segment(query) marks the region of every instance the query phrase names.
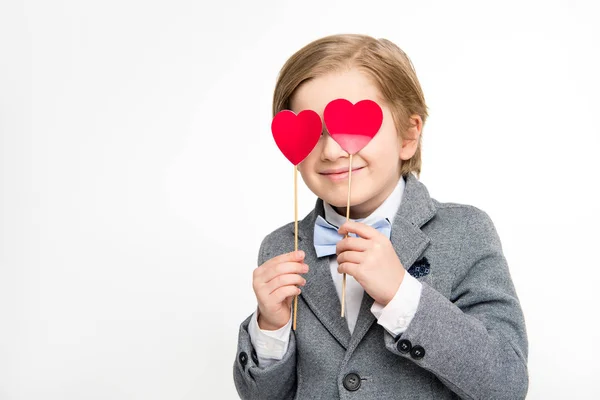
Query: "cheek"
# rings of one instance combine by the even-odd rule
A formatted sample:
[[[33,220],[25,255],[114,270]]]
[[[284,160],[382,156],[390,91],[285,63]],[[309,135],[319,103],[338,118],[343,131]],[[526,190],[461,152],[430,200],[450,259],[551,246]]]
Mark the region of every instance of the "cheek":
[[[377,154],[381,156],[381,161],[387,163],[391,162],[393,163],[397,161],[399,157],[399,141],[396,135],[395,131],[387,131],[379,137],[376,136],[374,139],[379,139],[372,144],[375,144]]]
[[[392,141],[374,141],[360,153],[364,160],[368,163],[371,170],[379,172],[393,168],[398,163],[399,159],[398,149],[397,149]]]
[[[313,153],[310,153],[299,165],[298,163],[298,168],[299,172],[303,175],[303,177],[309,176],[306,174],[309,174],[314,171],[315,165]]]
[[[385,159],[389,158],[390,152],[389,145],[383,141],[377,141],[374,139],[369,144],[360,154],[372,167],[380,166],[386,163]]]
[[[302,165],[302,167],[306,172],[314,171],[317,162],[318,162],[320,155],[320,150],[318,144],[311,152],[302,162],[299,166]]]
[[[297,166],[299,173],[304,177],[306,174],[306,159],[305,159]]]

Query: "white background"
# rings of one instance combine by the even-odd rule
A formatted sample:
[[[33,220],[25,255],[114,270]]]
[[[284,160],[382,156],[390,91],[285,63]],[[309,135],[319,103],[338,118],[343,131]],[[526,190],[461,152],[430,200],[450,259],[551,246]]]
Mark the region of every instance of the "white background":
[[[600,198],[598,191],[600,60],[599,5],[594,1],[475,1],[305,2],[101,1],[1,1],[0,6],[0,228],[0,399],[236,399],[232,374],[240,322],[256,307],[251,281],[260,241],[266,234],[293,219],[293,167],[277,150],[270,132],[272,96],[277,73],[289,55],[316,38],[335,33],[363,33],[392,40],[409,54],[417,71],[431,113],[423,132],[423,170],[421,179],[435,200],[475,205],[489,213],[499,234],[526,317],[529,340],[530,399],[597,399],[600,347],[598,324]],[[316,200],[300,180],[300,216],[307,214]]]

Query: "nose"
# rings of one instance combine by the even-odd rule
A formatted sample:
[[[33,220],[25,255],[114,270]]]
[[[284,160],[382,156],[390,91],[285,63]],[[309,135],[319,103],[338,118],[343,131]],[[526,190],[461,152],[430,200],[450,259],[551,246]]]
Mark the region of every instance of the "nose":
[[[322,148],[321,155],[321,161],[334,161],[342,157],[349,157],[348,153],[342,149],[342,148],[328,133],[324,133],[324,137],[322,139],[324,143]]]

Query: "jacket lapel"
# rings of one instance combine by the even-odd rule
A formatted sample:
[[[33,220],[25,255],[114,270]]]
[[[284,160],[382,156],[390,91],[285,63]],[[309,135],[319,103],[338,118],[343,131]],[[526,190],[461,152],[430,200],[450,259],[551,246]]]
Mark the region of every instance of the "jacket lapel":
[[[301,295],[316,316],[343,347],[350,353],[355,349],[376,319],[370,310],[374,300],[368,293],[364,293],[355,329],[351,335],[347,325],[346,319],[341,317],[341,305],[331,275],[328,257],[317,258],[313,243],[314,224],[318,215],[324,216],[324,209],[322,199],[317,199],[315,209],[300,222],[298,228],[299,238],[302,242],[302,248],[306,254],[305,261],[310,267],[309,272],[304,275],[306,283],[302,290]],[[406,183],[401,204],[395,216],[392,227],[390,239],[403,266],[407,270],[425,250],[430,242],[430,238],[419,229],[435,215],[436,209],[425,185],[418,180],[414,174],[410,173],[405,176]]]

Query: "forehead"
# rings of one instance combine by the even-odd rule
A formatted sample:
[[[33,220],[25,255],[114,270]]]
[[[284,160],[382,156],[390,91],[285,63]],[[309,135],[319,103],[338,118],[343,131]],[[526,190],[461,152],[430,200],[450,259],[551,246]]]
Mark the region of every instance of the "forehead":
[[[296,90],[291,99],[290,107],[293,112],[298,113],[306,109],[310,109],[322,116],[325,108],[330,101],[339,98],[343,98],[353,103],[367,99],[372,100],[383,106],[381,99],[381,94],[370,78],[364,73],[354,68],[352,69],[329,73],[312,79],[301,84]]]

